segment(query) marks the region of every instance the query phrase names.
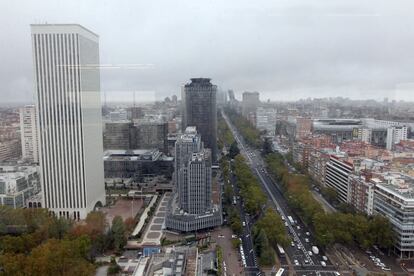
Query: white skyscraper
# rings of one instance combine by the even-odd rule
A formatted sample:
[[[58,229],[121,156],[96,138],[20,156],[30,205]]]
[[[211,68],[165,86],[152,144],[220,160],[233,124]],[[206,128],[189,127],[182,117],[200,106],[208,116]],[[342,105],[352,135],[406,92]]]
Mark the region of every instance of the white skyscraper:
[[[42,187],[44,206],[52,211],[57,215],[78,219],[82,219],[97,206],[105,203],[102,130],[100,92],[99,51],[99,37],[82,26],[74,24],[38,24],[31,25],[34,68],[34,79],[37,101],[39,137],[39,151]]]
[[[37,163],[39,162],[38,149],[38,144],[37,121],[36,109],[34,105],[27,105],[20,109],[20,129],[21,135],[22,157],[23,159],[28,161]]]

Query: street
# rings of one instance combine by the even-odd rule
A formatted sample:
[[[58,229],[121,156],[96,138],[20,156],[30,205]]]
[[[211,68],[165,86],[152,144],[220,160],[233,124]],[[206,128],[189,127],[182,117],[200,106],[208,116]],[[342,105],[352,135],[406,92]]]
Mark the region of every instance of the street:
[[[282,218],[287,228],[288,233],[292,240],[292,244],[288,248],[284,248],[291,262],[294,266],[297,275],[336,275],[335,267],[331,263],[323,254],[319,248],[317,255],[311,251],[314,244],[311,232],[292,211],[288,205],[279,187],[268,174],[264,166],[264,162],[258,150],[251,149],[245,142],[231,123],[224,112],[221,112],[240,148],[240,153],[244,156],[253,172],[256,174],[262,186],[274,205],[275,208]],[[247,248],[252,248],[251,239],[244,238],[243,245]],[[240,204],[238,203],[239,208],[241,208],[241,212],[244,213]],[[246,227],[244,231],[249,231],[250,227]],[[288,268],[287,263],[281,266]],[[251,258],[249,255],[249,262],[251,262]],[[291,216],[291,220],[287,219]],[[235,189],[238,186],[234,185]]]

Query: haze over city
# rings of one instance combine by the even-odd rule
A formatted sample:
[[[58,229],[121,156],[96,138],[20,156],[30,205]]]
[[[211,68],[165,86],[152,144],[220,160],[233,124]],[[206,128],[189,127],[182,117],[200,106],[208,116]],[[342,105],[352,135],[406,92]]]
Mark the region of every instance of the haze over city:
[[[24,1],[3,0],[0,4],[0,183],[0,275],[137,276],[407,276],[414,275],[414,23],[412,1],[301,0],[225,1],[156,0]]]
[[[32,63],[29,23],[79,23],[100,35],[100,50],[101,66],[101,90],[107,92],[107,100],[132,99],[130,91],[137,91],[137,100],[158,100],[173,94],[179,94],[183,81],[192,77],[209,76],[221,89],[233,89],[239,98],[242,91],[260,91],[262,99],[281,100],[295,100],[301,98],[343,96],[358,99],[380,99],[413,100],[413,75],[414,18],[411,12],[414,8],[413,1],[358,1],[354,0],[314,1],[295,0],[291,1],[209,1],[201,3],[190,1],[42,1],[1,1],[0,32],[3,38],[0,47],[0,77],[2,102],[33,102]]]

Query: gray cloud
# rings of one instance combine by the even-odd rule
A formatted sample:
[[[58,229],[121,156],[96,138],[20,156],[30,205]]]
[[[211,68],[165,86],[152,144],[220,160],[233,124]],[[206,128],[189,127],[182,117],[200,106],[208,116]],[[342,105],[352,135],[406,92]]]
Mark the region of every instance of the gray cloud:
[[[57,1],[53,0],[27,1],[2,0],[0,4],[0,94],[3,101],[30,101],[33,97],[30,23],[79,23],[99,34],[100,38],[101,64],[152,64],[144,68],[101,69],[102,90],[107,91],[108,98],[128,97],[128,91],[140,91],[143,98],[159,99],[174,93],[179,94],[181,84],[195,76],[211,77],[215,83],[224,88],[232,88],[237,91],[254,90],[262,92],[264,99],[290,100],[302,97],[345,96],[356,98],[392,98],[413,100],[412,90],[400,87],[412,87],[414,67],[414,18],[411,13],[414,8],[414,2],[407,0],[386,1],[382,0],[334,0],[330,1],[316,0],[310,2],[305,0],[257,1],[212,1],[168,0],[140,1],[133,0],[115,1],[92,0],[88,1]]]

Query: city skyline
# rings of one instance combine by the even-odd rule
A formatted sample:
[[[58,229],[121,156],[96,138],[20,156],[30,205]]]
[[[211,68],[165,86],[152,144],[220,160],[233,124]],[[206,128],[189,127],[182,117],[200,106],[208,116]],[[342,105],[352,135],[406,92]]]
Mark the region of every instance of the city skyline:
[[[326,6],[317,1],[312,7],[302,0],[296,0],[277,4],[266,0],[260,7],[247,1],[242,1],[234,5],[223,3],[211,3],[199,8],[193,4],[174,4],[163,1],[157,2],[153,7],[131,1],[116,6],[107,2],[93,9],[97,16],[91,17],[88,11],[94,1],[86,3],[60,4],[48,1],[34,3],[27,1],[27,8],[25,12],[20,11],[20,6],[3,0],[0,8],[8,12],[1,18],[0,31],[14,47],[0,46],[0,58],[3,62],[0,77],[3,85],[0,92],[6,102],[29,102],[32,98],[30,46],[28,42],[29,24],[43,22],[55,23],[78,22],[89,28],[96,30],[101,35],[102,91],[108,91],[108,100],[116,99],[131,91],[141,91],[145,98],[162,99],[166,96],[179,93],[179,87],[183,79],[200,76],[209,76],[223,89],[233,89],[239,93],[246,91],[260,91],[264,99],[276,100],[280,98],[288,100],[311,97],[324,97],[346,95],[352,98],[383,98],[412,100],[413,80],[410,71],[413,54],[409,46],[414,44],[412,40],[413,20],[406,11],[413,9],[413,3],[387,3],[348,1],[344,3],[338,0]],[[128,10],[140,10],[137,17]],[[182,35],[182,31],[193,34],[187,37]],[[164,13],[159,10],[161,6],[166,8]],[[215,20],[210,20],[210,13]],[[106,19],[111,18],[111,25]]]

